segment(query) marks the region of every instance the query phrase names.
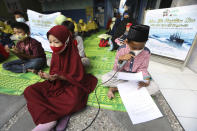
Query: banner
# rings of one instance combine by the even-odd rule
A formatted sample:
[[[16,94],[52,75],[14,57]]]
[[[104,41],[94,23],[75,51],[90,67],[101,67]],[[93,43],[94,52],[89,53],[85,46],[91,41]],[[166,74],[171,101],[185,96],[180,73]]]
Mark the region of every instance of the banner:
[[[196,34],[197,30],[197,5],[193,5],[191,6],[187,6],[171,8],[152,10],[148,10],[145,17],[145,20],[144,25],[148,25],[152,28],[150,28],[149,39],[146,46],[150,49],[153,54],[155,54],[172,58],[177,59],[183,61],[185,61],[187,55],[190,49]]]
[[[37,40],[42,43],[42,45],[45,51],[53,52],[52,51],[50,48],[50,45],[48,40],[46,34],[54,25],[55,27],[55,22],[54,22],[56,17],[62,13],[59,12],[51,14],[42,14],[31,10],[27,10],[27,13],[29,21],[31,33],[31,37]]]
[[[124,9],[126,1],[127,0],[120,0],[119,9],[119,11],[122,15],[124,13],[125,9]]]

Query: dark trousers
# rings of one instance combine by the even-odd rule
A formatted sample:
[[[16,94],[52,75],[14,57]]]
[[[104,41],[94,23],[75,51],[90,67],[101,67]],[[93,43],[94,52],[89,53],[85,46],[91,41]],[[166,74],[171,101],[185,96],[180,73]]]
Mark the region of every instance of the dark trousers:
[[[1,54],[0,55],[0,62],[2,62],[7,59]]]
[[[19,73],[23,73],[27,72],[27,69],[32,69],[39,70],[46,66],[46,59],[44,58],[37,58],[33,59],[25,60],[18,59],[20,60],[16,60],[9,62],[3,64],[3,68],[6,70],[8,70],[12,72]]]

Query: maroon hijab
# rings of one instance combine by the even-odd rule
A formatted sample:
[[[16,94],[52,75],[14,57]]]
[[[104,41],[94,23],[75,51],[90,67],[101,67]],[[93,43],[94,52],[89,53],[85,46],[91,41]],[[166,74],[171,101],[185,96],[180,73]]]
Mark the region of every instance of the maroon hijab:
[[[65,44],[65,43],[67,39],[67,38],[71,36],[71,34],[67,28],[65,26],[61,25],[56,25],[58,26],[55,26],[48,31],[47,34],[47,38],[49,35],[50,34],[54,36],[64,44]]]
[[[53,53],[52,56],[50,72],[51,75],[56,74],[61,75],[59,76],[64,76],[69,84],[76,86],[83,89],[85,92],[89,93],[93,91],[96,86],[97,82],[97,78],[92,75],[88,74],[86,74],[79,55],[77,47],[75,46],[71,37],[71,33],[69,31],[65,26],[59,25],[57,26],[55,26],[48,31],[47,36],[50,34],[54,36],[63,43],[65,43],[66,41],[67,46],[64,51],[59,54],[57,54]],[[60,85],[55,88],[61,88],[61,83]]]

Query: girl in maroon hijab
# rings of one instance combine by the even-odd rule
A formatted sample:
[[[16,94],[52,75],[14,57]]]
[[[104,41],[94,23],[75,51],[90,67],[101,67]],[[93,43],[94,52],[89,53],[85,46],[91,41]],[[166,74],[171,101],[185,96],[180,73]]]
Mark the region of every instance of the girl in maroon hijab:
[[[50,74],[41,71],[38,73],[41,78],[46,79],[45,81],[37,83],[26,88],[24,95],[27,101],[27,106],[30,113],[34,121],[37,126],[32,131],[47,131],[52,129],[56,124],[58,120],[82,109],[87,105],[88,94],[92,92],[95,88],[97,84],[97,78],[90,74],[86,74],[83,66],[76,46],[72,43],[73,41],[71,35],[65,26],[59,25],[55,26],[48,31],[47,36],[50,42],[50,46],[53,51],[50,69]]]

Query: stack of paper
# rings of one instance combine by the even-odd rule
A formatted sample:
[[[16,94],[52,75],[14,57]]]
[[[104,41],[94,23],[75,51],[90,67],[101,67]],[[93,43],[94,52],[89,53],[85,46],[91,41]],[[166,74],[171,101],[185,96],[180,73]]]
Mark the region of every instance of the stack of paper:
[[[146,88],[144,88],[138,89],[138,82],[135,80],[141,80],[142,75],[141,77],[139,74],[128,73],[131,75],[126,74],[126,75],[121,74],[120,73],[118,77],[125,80],[125,79],[129,80],[133,79],[135,81],[131,81],[119,84],[117,86],[121,97],[126,109],[133,124],[137,124],[155,119],[163,116],[162,114],[153,100],[149,94]],[[134,76],[136,78],[138,79],[134,79]],[[128,78],[125,78],[126,77]]]
[[[142,72],[136,73],[130,73],[122,72],[118,72],[117,77],[117,79],[123,80],[136,81],[143,81],[143,77]]]

